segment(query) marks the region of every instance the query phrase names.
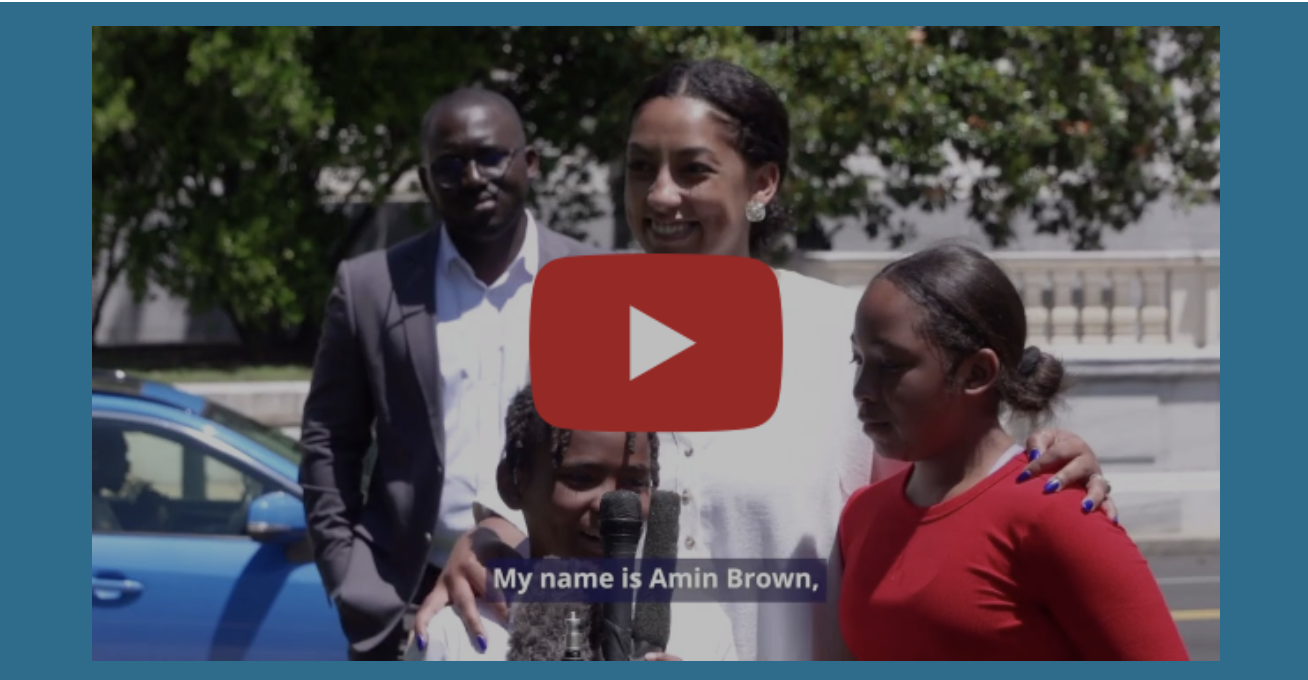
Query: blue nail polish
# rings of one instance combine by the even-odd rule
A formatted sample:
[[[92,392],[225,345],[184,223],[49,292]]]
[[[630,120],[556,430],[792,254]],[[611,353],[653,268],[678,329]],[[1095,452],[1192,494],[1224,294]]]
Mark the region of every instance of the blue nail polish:
[[[1093,510],[1094,506],[1093,501],[1087,499],[1083,501],[1082,506],[1084,512],[1088,513]]]
[[[1019,476],[1017,480],[1019,484],[1020,483],[1025,482],[1032,478],[1032,474],[1029,470],[1024,470]]]
[[[477,642],[480,652],[484,653],[487,651],[488,647],[487,641],[484,636],[477,636]]]
[[[426,651],[427,646],[424,637],[420,635],[416,637],[417,645],[420,651]]]
[[[1119,518],[1114,516],[1112,520],[1114,525],[1118,525],[1119,523]]]
[[[1061,486],[1060,480],[1055,479],[1051,480],[1045,485],[1044,490],[1045,493],[1052,493],[1058,491]]]
[[[1041,452],[1037,449],[1030,450],[1028,455],[1029,461],[1035,462],[1041,455]]]

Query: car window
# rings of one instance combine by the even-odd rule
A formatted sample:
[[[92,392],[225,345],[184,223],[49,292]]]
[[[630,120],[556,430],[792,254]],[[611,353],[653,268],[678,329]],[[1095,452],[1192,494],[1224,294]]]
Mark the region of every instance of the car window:
[[[276,455],[298,466],[301,456],[297,441],[278,430],[264,425],[230,409],[210,401],[202,414],[217,423],[231,429],[263,446]]]
[[[129,420],[93,416],[92,440],[93,488],[93,533],[114,532],[219,536],[244,536],[247,508],[253,500],[273,488],[261,478],[232,464],[222,455],[189,436],[162,426]]]

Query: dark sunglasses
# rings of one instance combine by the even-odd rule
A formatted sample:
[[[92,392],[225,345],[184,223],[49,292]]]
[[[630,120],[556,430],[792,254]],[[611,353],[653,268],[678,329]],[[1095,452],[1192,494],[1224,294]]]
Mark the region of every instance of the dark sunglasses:
[[[475,166],[479,177],[485,180],[495,180],[503,176],[509,167],[514,156],[526,147],[520,146],[510,150],[490,148],[480,149],[473,153],[470,158],[462,155],[447,154],[439,157],[428,166],[430,176],[437,186],[446,189],[455,188],[461,185],[470,164]]]

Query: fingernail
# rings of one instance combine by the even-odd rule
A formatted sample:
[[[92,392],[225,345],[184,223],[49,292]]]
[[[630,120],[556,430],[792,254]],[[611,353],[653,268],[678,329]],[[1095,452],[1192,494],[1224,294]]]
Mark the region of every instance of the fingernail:
[[[1118,517],[1114,516],[1112,520],[1115,525],[1119,525],[1119,521]]]
[[[1029,461],[1035,461],[1041,456],[1041,452],[1037,449],[1033,449],[1028,452]]]
[[[426,651],[427,645],[424,637],[420,635],[416,637],[417,644],[420,651]]]
[[[1061,486],[1061,482],[1057,479],[1052,479],[1045,485],[1044,490],[1045,493],[1052,493],[1057,491]]]
[[[477,638],[477,642],[479,649],[482,653],[486,652],[488,648],[487,639],[483,636],[479,635]]]
[[[1024,470],[1019,476],[1017,480],[1019,484],[1020,483],[1025,482],[1032,478],[1032,473],[1028,470]]]
[[[1084,512],[1088,513],[1093,510],[1094,506],[1094,502],[1088,499],[1083,501],[1082,506]]]

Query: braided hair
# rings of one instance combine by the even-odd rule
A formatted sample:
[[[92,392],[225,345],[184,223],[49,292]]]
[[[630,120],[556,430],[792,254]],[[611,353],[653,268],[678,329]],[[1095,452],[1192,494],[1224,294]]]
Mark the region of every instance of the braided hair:
[[[533,453],[543,447],[548,447],[554,469],[558,468],[570,443],[572,430],[557,428],[544,421],[536,409],[531,386],[527,385],[517,393],[512,401],[506,417],[506,436],[505,459],[516,480],[519,469],[530,464]],[[659,484],[659,467],[658,463],[659,441],[657,433],[647,433],[650,450],[651,484],[656,489]],[[627,432],[625,452],[632,454],[636,452],[638,432]]]
[[[711,60],[675,62],[645,82],[629,111],[629,122],[635,119],[650,100],[660,97],[688,97],[705,102],[722,115],[733,132],[733,145],[749,166],[756,167],[775,162],[780,174],[778,194],[789,173],[791,135],[789,114],[783,101],[774,88],[754,73],[727,61]],[[789,209],[775,197],[767,206],[764,220],[750,225],[749,243],[752,257],[765,256],[775,240],[783,234],[794,231],[793,217]]]

